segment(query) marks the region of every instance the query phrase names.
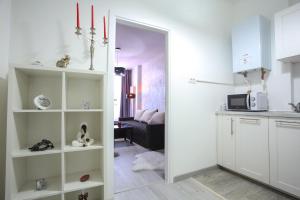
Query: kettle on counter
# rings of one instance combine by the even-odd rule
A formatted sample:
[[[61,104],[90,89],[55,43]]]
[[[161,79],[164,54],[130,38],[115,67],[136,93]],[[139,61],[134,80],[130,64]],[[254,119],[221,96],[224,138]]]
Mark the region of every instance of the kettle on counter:
[[[294,111],[298,113],[300,113],[300,102],[296,105],[292,104],[294,103],[290,103],[288,104],[292,106]]]

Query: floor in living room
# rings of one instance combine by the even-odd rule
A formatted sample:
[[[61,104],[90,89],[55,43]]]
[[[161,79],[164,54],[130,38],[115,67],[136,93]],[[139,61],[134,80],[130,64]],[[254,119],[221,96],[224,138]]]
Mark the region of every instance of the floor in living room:
[[[153,180],[145,184],[135,185],[136,187],[129,188],[134,185],[130,180],[126,181],[131,184],[129,184],[126,190],[115,193],[115,200],[170,200],[243,200],[296,200],[295,198],[281,193],[257,183],[251,181],[245,178],[218,167],[214,167],[203,171],[199,175],[171,184],[165,184],[163,180],[154,175]],[[131,154],[135,151],[131,150]],[[121,175],[119,173],[116,178]],[[130,178],[131,174],[126,178]],[[145,180],[149,180],[148,176]],[[137,147],[133,147],[134,150]],[[124,184],[122,187],[125,188]]]
[[[136,144],[131,144],[122,140],[115,140],[115,151],[120,155],[117,157],[115,157],[114,166],[115,177],[114,178],[115,183],[114,190],[115,194],[122,192],[131,190],[147,186],[153,184],[164,183],[164,171],[160,170],[153,170],[134,172],[132,169],[136,154],[137,155],[148,151],[150,151]]]

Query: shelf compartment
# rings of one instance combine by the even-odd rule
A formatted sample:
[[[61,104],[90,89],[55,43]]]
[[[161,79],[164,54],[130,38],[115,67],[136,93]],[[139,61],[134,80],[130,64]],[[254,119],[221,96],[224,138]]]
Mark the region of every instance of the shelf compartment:
[[[59,195],[51,196],[43,198],[38,198],[38,200],[58,200],[62,199],[62,194]]]
[[[64,188],[64,192],[68,192],[90,188],[103,185],[103,168],[102,170],[103,162],[103,155],[101,150],[92,150],[88,152],[87,151],[81,152],[70,152],[65,154],[65,175],[66,173]],[[85,182],[80,182],[80,177],[87,174],[90,174],[90,179]]]
[[[13,115],[14,119],[14,123],[11,127],[13,154],[20,156],[24,155],[25,156],[44,154],[57,153],[61,148],[61,113],[53,113],[49,112],[45,113],[37,113],[14,113]],[[42,152],[31,152],[28,148],[37,143],[43,139],[47,139],[51,141],[54,145],[55,149],[51,150],[47,150]]]
[[[50,150],[35,152],[31,152],[30,150],[26,149],[17,150],[13,151],[11,155],[12,155],[12,157],[16,158],[21,157],[25,157],[38,156],[42,155],[57,154],[62,153],[61,149],[56,147],[56,148]]]
[[[103,197],[104,192],[103,191],[103,187],[101,186],[96,186],[98,187],[93,187],[88,189],[84,189],[83,191],[88,193],[88,199],[91,200],[101,200],[105,199]],[[79,191],[76,191],[65,193],[65,200],[73,200],[78,199],[78,195],[80,195],[82,190],[77,190]]]
[[[39,199],[43,197],[47,197],[60,194],[62,193],[61,180],[61,154],[55,155],[21,158],[13,158],[13,174],[11,182],[15,189],[13,192],[13,199],[16,200],[35,199]],[[39,191],[36,190],[35,185],[35,180],[40,178],[45,178],[47,182],[47,189]]]
[[[13,81],[14,85],[13,90],[13,109],[36,109],[33,102],[34,98],[39,95],[42,94],[50,98],[52,104],[50,109],[60,109],[62,104],[62,73],[57,71],[37,70],[20,69],[16,68],[13,78],[16,81]]]
[[[90,109],[102,109],[103,107],[103,102],[102,100],[104,84],[104,75],[96,74],[90,74],[76,73],[66,72],[66,104],[67,104],[66,108],[69,109],[83,109],[84,105],[83,107],[84,102],[89,102],[90,106]]]
[[[74,147],[71,145],[66,145],[63,150],[65,151],[63,152],[70,152],[85,151],[92,150],[103,149],[103,146],[99,143],[94,143],[93,145],[85,147]]]
[[[34,109],[14,109],[13,112],[16,113],[58,113],[63,111],[59,109],[40,110]]]
[[[97,144],[101,146],[103,143],[103,114],[100,112],[71,112],[69,113],[65,113],[65,124],[66,122],[65,130],[66,140],[65,138],[66,143],[65,145],[67,146],[71,146],[73,140],[76,140],[77,133],[80,132],[80,124],[85,121],[88,125],[87,131],[89,132],[91,138],[95,140],[95,144]]]
[[[74,113],[78,112],[76,113],[81,112],[103,112],[103,109],[68,109],[64,111],[67,112],[76,112]]]

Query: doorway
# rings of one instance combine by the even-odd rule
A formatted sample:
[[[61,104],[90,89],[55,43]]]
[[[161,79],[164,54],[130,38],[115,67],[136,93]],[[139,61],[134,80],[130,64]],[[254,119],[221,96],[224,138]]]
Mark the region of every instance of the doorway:
[[[168,121],[168,75],[168,31],[151,26],[131,21],[126,19],[116,18],[115,45],[110,47],[110,50],[115,50],[113,58],[115,61],[113,66],[119,68],[113,71],[114,81],[114,119],[115,121],[114,130],[120,126],[120,122],[119,118],[128,118],[136,117],[141,110],[156,110],[159,112],[164,112],[165,117],[163,130],[164,136],[163,149],[156,148],[152,149],[145,145],[135,137],[137,133],[133,134],[133,141],[131,141],[130,133],[125,133],[125,140],[121,134],[120,138],[114,137],[114,142],[115,146],[114,151],[115,154],[114,171],[115,176],[114,181],[114,192],[117,193],[130,190],[140,186],[150,184],[154,181],[167,181],[168,179],[168,151],[167,139]],[[155,159],[159,155],[163,155],[163,166],[159,166],[161,170],[153,170],[149,169],[134,171],[134,163],[138,160],[135,156],[150,153],[148,157],[154,156]],[[116,88],[120,88],[124,91],[124,80],[128,78],[123,77],[130,73],[130,82],[127,86],[126,98],[129,103],[127,107],[127,115],[124,116],[124,112],[120,105],[120,112],[117,111],[118,93]],[[156,82],[151,77],[157,78],[157,83],[153,84],[145,84],[148,80],[152,83]],[[120,79],[115,78],[121,74],[123,80],[120,87]],[[151,63],[155,62],[159,63],[161,61],[161,63],[151,67]],[[131,123],[129,128],[136,128]],[[159,153],[161,154],[151,154],[151,152]],[[123,34],[122,42],[119,41]],[[155,92],[155,95],[151,95],[151,92]],[[125,155],[130,159],[124,159]],[[152,40],[146,42],[150,37]],[[119,101],[122,101],[122,94],[121,96]],[[163,91],[160,89],[163,84]],[[151,57],[151,62],[147,60]],[[143,126],[146,122],[141,122]],[[154,55],[156,53],[160,54],[162,55]],[[156,45],[161,47],[156,48]],[[164,73],[161,75],[161,70]],[[141,59],[146,61],[140,61]]]

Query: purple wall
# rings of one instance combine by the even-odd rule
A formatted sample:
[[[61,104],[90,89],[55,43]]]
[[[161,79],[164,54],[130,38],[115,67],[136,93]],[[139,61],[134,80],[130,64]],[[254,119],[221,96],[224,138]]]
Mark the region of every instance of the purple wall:
[[[143,64],[142,67],[142,108],[149,109],[157,109],[160,111],[165,111],[165,58],[164,54],[161,54],[146,63]]]
[[[138,109],[159,109],[159,111],[165,111],[165,58],[165,45],[166,43],[164,34],[152,31],[120,24],[117,24],[116,43],[116,47],[120,47],[122,49],[119,53],[119,66],[123,66],[127,68],[131,68],[133,71],[133,84],[138,90],[138,73],[141,77],[141,96],[137,91],[136,105]],[[141,66],[141,73],[138,72],[138,66]]]

